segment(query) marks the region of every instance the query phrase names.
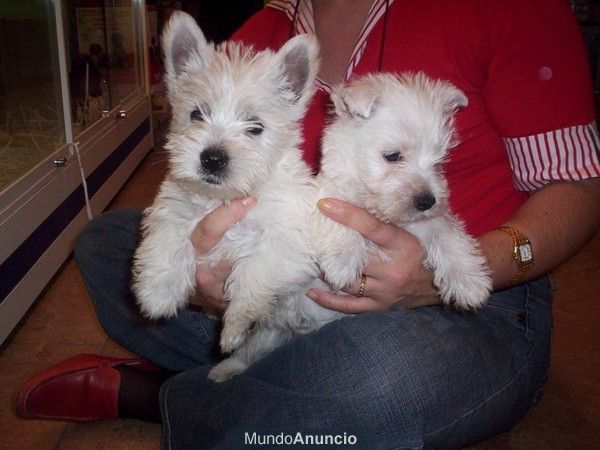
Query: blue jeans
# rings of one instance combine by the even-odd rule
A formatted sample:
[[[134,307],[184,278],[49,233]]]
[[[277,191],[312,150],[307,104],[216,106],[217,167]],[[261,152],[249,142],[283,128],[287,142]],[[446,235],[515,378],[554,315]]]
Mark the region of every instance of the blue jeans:
[[[316,438],[308,435],[332,435],[358,442],[354,448],[402,449],[407,448],[456,448],[487,438],[507,430],[519,422],[539,397],[548,371],[552,322],[550,289],[545,278],[494,293],[485,308],[473,315],[438,306],[361,314],[336,321],[310,335],[299,336],[227,382],[217,384],[207,380],[207,372],[221,357],[217,349],[219,323],[196,310],[186,309],[173,319],[151,322],[140,316],[129,287],[132,256],[139,241],[140,209],[106,212],[90,224],[78,239],[75,254],[101,323],[110,337],[126,348],[163,367],[182,372],[163,383],[160,398],[163,421],[163,445],[168,448],[253,448],[244,444],[244,438],[254,439],[255,444],[287,435],[305,442]]]

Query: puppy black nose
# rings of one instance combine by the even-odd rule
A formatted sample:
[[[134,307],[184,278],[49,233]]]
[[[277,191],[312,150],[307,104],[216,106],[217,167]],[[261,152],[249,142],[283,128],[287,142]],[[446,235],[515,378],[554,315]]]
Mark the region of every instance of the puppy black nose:
[[[420,211],[426,211],[430,209],[435,205],[436,201],[435,197],[431,193],[422,193],[415,196],[413,200],[413,203],[416,209]]]
[[[229,158],[226,152],[222,149],[218,147],[209,147],[202,152],[200,156],[201,165],[203,169],[212,174],[217,173],[225,168],[229,162]]]

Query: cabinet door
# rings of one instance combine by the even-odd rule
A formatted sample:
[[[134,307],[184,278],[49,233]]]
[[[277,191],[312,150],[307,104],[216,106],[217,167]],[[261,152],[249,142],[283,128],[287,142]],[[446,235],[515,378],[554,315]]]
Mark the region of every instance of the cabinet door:
[[[56,39],[56,25],[52,2],[4,2],[0,19],[0,191],[24,176],[50,155],[60,146],[65,144],[65,133],[61,95],[61,87]]]
[[[103,210],[152,146],[150,107],[144,67],[143,37],[145,18],[144,2],[139,0],[67,0],[59,2],[5,2],[0,21],[0,344],[71,252],[76,236],[89,220],[86,205],[86,192],[89,196],[90,211],[97,215]]]
[[[138,29],[141,23],[136,20],[135,8],[132,0],[104,0],[105,10],[110,90],[112,105],[120,105],[125,108],[139,99],[143,85],[143,71],[140,45],[142,33]]]
[[[107,118],[112,119],[120,111],[127,110],[145,95],[145,89],[143,51],[143,22],[144,16],[140,1],[128,0],[84,0],[68,3],[64,10],[66,21],[69,74],[69,83],[73,129],[74,136],[78,136],[91,126]]]

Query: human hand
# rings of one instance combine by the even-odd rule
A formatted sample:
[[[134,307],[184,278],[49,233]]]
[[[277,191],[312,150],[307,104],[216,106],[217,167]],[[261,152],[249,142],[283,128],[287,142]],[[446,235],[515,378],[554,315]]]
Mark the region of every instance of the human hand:
[[[350,295],[345,295],[313,289],[307,292],[308,296],[323,307],[349,314],[380,310],[388,310],[395,306],[410,308],[442,303],[432,284],[433,276],[432,271],[424,268],[425,251],[416,237],[404,230],[393,225],[381,222],[367,211],[344,201],[329,198],[318,201],[319,210],[326,216],[356,231],[375,244],[390,258],[385,262],[378,256],[370,254],[364,273],[364,277],[342,290]],[[362,297],[355,297],[360,290],[363,279],[365,283]]]
[[[227,230],[234,224],[239,221],[257,201],[252,196],[240,199],[236,199],[225,205],[220,206],[205,217],[198,223],[192,233],[191,238],[197,257],[204,255],[214,248],[219,242]],[[196,270],[196,281],[197,285],[195,297],[189,302],[201,307],[207,313],[218,316],[223,314],[227,305],[223,299],[225,282],[231,271],[232,265],[229,261],[221,261],[213,267],[207,264],[198,264]]]

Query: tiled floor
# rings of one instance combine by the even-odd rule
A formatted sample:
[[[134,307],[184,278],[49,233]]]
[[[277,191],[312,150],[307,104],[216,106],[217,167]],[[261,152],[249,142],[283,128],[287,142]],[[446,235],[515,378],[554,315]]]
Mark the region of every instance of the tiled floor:
[[[14,411],[14,394],[21,382],[40,369],[77,353],[90,352],[108,355],[122,355],[127,353],[107,338],[97,322],[75,264],[71,258],[2,349],[0,356],[0,449],[151,449],[159,447],[160,427],[131,420],[119,420],[93,424],[79,425],[39,421],[25,421],[16,417]],[[600,263],[600,234],[594,240],[556,272],[560,287],[555,300],[555,334],[552,367],[545,395],[536,408],[511,432],[470,448],[475,449],[600,449]],[[152,152],[146,159],[110,207],[115,208],[149,205],[164,172],[166,155]]]

